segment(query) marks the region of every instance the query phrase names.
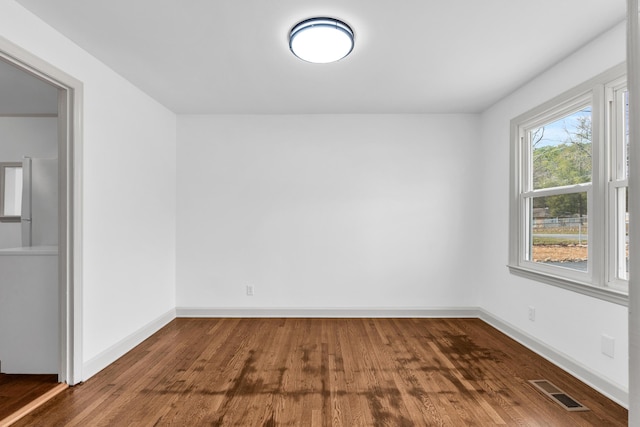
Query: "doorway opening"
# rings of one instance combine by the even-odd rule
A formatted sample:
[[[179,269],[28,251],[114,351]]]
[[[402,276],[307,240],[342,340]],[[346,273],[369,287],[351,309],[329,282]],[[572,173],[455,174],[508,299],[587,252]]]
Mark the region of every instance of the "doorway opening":
[[[0,37],[0,62],[17,70],[28,80],[37,81],[33,86],[44,84],[54,92],[55,114],[32,112],[32,118],[53,120],[57,143],[53,150],[57,161],[57,171],[49,181],[57,192],[57,208],[51,217],[55,218],[57,232],[52,236],[50,232],[48,238],[56,244],[32,245],[32,240],[40,236],[29,219],[18,215],[15,206],[8,216],[17,216],[22,229],[20,245],[10,254],[14,260],[20,259],[22,251],[31,253],[43,258],[55,251],[54,265],[51,274],[56,276],[53,292],[54,307],[55,363],[53,368],[58,382],[68,385],[74,385],[82,382],[81,319],[82,310],[81,279],[82,254],[81,225],[81,131],[82,83],[69,75],[12,43]],[[20,325],[10,325],[16,338],[20,333]],[[0,373],[4,370],[0,353]],[[10,339],[4,339],[4,344],[11,345]],[[23,117],[30,113],[18,112]],[[50,375],[45,381],[51,381]],[[5,112],[5,117],[12,114]],[[8,194],[13,194],[8,187]],[[25,235],[25,227],[29,229]]]

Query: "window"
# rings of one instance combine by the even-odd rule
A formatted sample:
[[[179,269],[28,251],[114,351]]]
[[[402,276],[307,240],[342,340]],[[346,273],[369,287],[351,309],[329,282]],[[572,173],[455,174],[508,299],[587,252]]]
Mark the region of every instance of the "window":
[[[608,263],[610,267],[608,271],[608,281],[615,287],[626,287],[629,276],[629,259],[628,255],[629,241],[628,237],[629,225],[628,194],[629,160],[628,154],[629,140],[629,130],[628,121],[629,113],[628,92],[624,83],[619,81],[617,85],[609,85],[607,93],[607,102],[611,117],[610,130],[611,137],[610,148],[611,152],[610,171],[610,178],[608,184],[609,203],[608,212],[610,220],[609,222]]]
[[[626,305],[628,284],[628,96],[624,75],[624,67],[620,66],[591,80],[543,105],[512,120],[512,127],[509,267],[513,273]]]
[[[22,193],[22,163],[16,162],[4,162],[0,164],[0,222],[19,222],[21,219]]]

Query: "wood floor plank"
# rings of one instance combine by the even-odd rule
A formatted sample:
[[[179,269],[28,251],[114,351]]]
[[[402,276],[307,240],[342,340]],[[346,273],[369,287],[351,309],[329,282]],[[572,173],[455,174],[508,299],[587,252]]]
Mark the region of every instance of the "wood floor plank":
[[[27,404],[5,418],[0,419],[0,427],[4,427],[9,426],[44,404],[55,396],[68,388],[67,383],[58,383],[51,389],[27,403]]]
[[[53,389],[58,385],[58,378],[56,374],[48,375],[30,375],[0,374],[0,419],[3,419]]]
[[[177,319],[84,384],[69,389],[19,421],[14,425],[141,426],[425,426],[495,425],[518,426],[626,426],[626,410],[478,319],[293,319]],[[592,411],[569,413],[533,388],[526,380],[546,378],[589,407]]]

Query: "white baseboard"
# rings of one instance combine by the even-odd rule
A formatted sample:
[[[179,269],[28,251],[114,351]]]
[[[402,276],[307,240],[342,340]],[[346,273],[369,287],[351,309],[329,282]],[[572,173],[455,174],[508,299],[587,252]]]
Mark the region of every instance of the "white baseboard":
[[[128,352],[176,318],[176,309],[171,309],[165,313],[141,328],[110,347],[83,364],[83,381],[85,381],[109,365]]]
[[[176,308],[176,318],[192,318],[196,317],[205,318],[209,317],[214,318],[321,318],[452,318],[477,318],[481,314],[477,308],[461,307],[431,308],[416,307],[396,308],[201,308],[180,307]]]
[[[579,362],[563,353],[556,350],[523,331],[496,317],[483,309],[479,309],[479,318],[485,322],[536,353],[570,374],[606,396],[627,409],[629,408],[629,393],[628,389],[603,377],[596,374],[591,370]]]
[[[156,332],[175,318],[236,318],[240,317],[251,318],[297,317],[306,318],[464,318],[478,318],[510,337],[624,407],[629,408],[629,392],[625,387],[595,373],[574,359],[554,349],[518,328],[480,308],[474,307],[421,308],[417,307],[398,308],[201,308],[179,307],[169,311],[88,361],[83,366],[84,381],[93,376]]]
[[[417,307],[405,308],[306,308],[302,309],[286,308],[201,308],[177,307],[175,316],[180,318],[197,317],[205,318],[244,317],[248,318],[283,317],[330,318],[359,318],[372,317],[383,318],[404,317],[427,318],[478,318],[525,346],[619,404],[625,408],[629,408],[629,391],[622,386],[596,374],[587,367],[570,357],[554,349],[525,332],[498,318],[478,307],[421,308]]]

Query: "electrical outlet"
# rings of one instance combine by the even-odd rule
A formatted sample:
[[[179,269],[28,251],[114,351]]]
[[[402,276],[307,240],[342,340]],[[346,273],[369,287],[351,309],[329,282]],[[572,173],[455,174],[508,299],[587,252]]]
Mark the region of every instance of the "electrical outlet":
[[[530,321],[534,322],[535,320],[535,315],[536,315],[535,311],[535,307],[531,306],[529,306],[528,311],[528,317]]]
[[[246,288],[246,292],[247,296],[253,296],[254,294],[254,286],[252,285],[247,285]]]
[[[609,357],[614,358],[615,340],[614,338],[606,335],[602,335],[601,340],[601,350],[603,354]]]

